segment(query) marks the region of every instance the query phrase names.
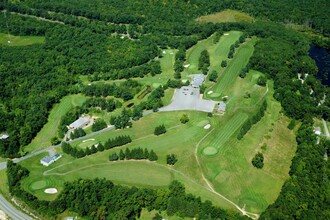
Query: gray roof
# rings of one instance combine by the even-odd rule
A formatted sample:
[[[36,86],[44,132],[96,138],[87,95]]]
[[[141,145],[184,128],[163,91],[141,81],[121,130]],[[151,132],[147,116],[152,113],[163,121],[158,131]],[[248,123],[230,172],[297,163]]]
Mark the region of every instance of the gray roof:
[[[205,79],[205,75],[201,74],[196,74],[193,79],[192,85],[195,86],[201,86],[203,83]]]
[[[46,156],[40,160],[43,162],[48,163],[49,163],[53,161],[53,157],[47,156]]]
[[[57,153],[58,154],[56,154],[51,158],[55,160],[59,158],[60,156],[61,158],[61,155]]]
[[[219,102],[218,107],[218,111],[225,111],[226,109],[226,103],[222,102]]]
[[[80,118],[76,120],[76,121],[69,125],[71,128],[80,128],[85,125],[85,124],[89,122],[89,118],[85,117],[80,117]]]

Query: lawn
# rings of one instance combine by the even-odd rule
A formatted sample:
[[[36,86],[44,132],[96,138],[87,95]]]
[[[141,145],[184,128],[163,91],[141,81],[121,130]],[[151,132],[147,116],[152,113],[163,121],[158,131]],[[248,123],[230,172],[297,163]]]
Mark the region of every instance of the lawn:
[[[236,22],[253,22],[254,20],[254,18],[245,13],[239,11],[233,10],[228,9],[217,13],[211,14],[197,18],[196,21],[202,23],[206,23],[210,22],[215,23]]]
[[[0,33],[0,44],[11,46],[25,46],[35,44],[40,44],[44,43],[45,39],[45,37],[35,36],[19,36],[9,35],[4,33]]]
[[[206,49],[209,53],[210,57],[210,71],[214,70],[219,71],[221,67],[222,60],[226,60],[230,49],[230,46],[234,44],[238,40],[242,33],[238,31],[231,31],[221,37],[219,41],[215,45],[213,42],[214,35],[204,40],[200,41],[193,47],[187,50],[187,59],[184,65],[190,65],[184,72],[187,74],[191,74],[202,73],[198,68],[198,62],[201,52]]]
[[[50,139],[55,136],[57,135],[57,128],[60,122],[62,116],[72,108],[76,106],[81,106],[84,102],[86,99],[86,97],[81,95],[70,95],[61,99],[60,103],[54,105],[53,109],[50,112],[48,119],[48,121],[39,132],[37,135],[28,146],[26,146],[24,150],[27,152],[31,152],[46,148],[50,146],[51,146]]]
[[[286,178],[287,178],[291,160],[294,155],[296,147],[294,133],[287,129],[288,120],[279,113],[281,109],[280,104],[273,99],[273,85],[269,82],[269,91],[266,95],[268,106],[265,116],[255,125],[250,130],[240,142],[236,138],[237,130],[234,125],[239,126],[239,121],[244,120],[244,115],[252,115],[256,108],[254,102],[258,102],[264,95],[264,91],[259,93],[259,98],[255,98],[249,105],[245,106],[240,99],[238,90],[232,102],[232,108],[218,121],[218,126],[209,137],[202,142],[198,151],[200,155],[202,167],[205,175],[210,180],[217,192],[224,195],[248,211],[259,213],[263,210],[276,199]],[[259,151],[263,152],[265,159],[265,165],[263,169],[259,170],[253,167],[251,163],[252,157]],[[250,71],[250,76],[243,80],[238,78],[236,82],[244,88],[249,88],[251,89],[239,92],[251,91],[254,87],[251,83],[256,79]],[[204,149],[211,146],[219,149],[217,154],[213,155],[206,155],[203,153]],[[232,91],[236,90],[235,86],[228,90]],[[259,75],[260,73],[254,71],[254,74]],[[244,86],[244,80],[246,85]]]
[[[235,53],[234,58],[230,60],[228,65],[220,75],[216,84],[207,90],[206,93],[209,91],[213,91],[213,94],[209,95],[208,97],[219,100],[219,97],[223,95],[227,95],[226,92],[230,86],[232,86],[239,75],[240,71],[247,65],[249,60],[253,53],[254,49],[254,45],[256,41],[256,38],[252,38],[254,39],[249,40],[241,45],[237,50]]]

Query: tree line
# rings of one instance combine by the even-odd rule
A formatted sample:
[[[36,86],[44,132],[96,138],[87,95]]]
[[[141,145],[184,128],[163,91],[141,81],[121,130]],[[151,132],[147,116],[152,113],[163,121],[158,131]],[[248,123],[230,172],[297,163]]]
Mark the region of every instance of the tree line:
[[[134,148],[132,149],[126,148],[125,151],[121,149],[118,155],[116,152],[115,152],[109,155],[109,159],[110,161],[125,160],[133,160],[131,159],[138,160],[143,160],[156,161],[158,160],[158,156],[152,149],[149,153],[148,149],[145,148],[144,150],[141,148]]]
[[[99,151],[101,152],[115,147],[122,146],[132,142],[132,140],[130,136],[124,135],[122,136],[116,136],[118,137],[112,139],[108,139],[104,144],[100,143],[97,146],[93,145],[91,147],[87,147],[84,151],[84,149],[77,149],[76,147],[72,147],[69,143],[65,142],[62,142],[61,147],[64,153],[71,155],[71,156],[76,158],[80,158],[93,154],[97,153]]]
[[[260,121],[262,117],[263,117],[265,112],[267,108],[267,102],[265,99],[264,101],[256,114],[244,122],[243,126],[242,126],[238,135],[237,134],[237,139],[240,140],[244,137],[245,134],[249,131],[251,127],[259,121]]]

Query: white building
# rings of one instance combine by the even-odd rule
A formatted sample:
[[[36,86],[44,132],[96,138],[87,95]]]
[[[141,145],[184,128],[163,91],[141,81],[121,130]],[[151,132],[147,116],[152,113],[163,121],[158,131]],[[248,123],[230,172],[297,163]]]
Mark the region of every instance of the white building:
[[[93,120],[89,117],[81,117],[69,125],[69,128],[72,129],[83,128],[85,126],[89,125]]]
[[[53,156],[46,156],[40,160],[40,163],[45,166],[48,166],[56,161],[62,157],[62,155],[60,154],[56,154]]]
[[[219,102],[218,105],[218,112],[220,112],[224,113],[226,109],[226,103],[224,102]]]
[[[204,76],[206,75],[200,74],[196,74],[195,76],[194,74],[193,80],[191,84],[191,86],[195,88],[199,88],[203,83],[204,82],[206,77]]]

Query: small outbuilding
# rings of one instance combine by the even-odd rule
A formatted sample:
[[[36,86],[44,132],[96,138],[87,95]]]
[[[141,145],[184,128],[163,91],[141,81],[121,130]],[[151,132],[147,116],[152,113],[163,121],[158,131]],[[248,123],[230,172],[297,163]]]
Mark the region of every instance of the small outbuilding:
[[[56,154],[53,156],[46,156],[40,160],[40,163],[45,166],[48,166],[56,161],[62,157],[62,155],[60,154]]]
[[[92,121],[93,120],[89,117],[81,117],[69,125],[69,128],[72,129],[83,128],[85,126],[89,125]]]
[[[218,112],[224,113],[226,110],[226,103],[224,102],[219,102],[218,105]]]
[[[321,128],[320,127],[316,127],[315,126],[314,131],[315,134],[320,136],[321,134],[322,136]]]
[[[10,136],[9,135],[5,133],[0,135],[0,139],[6,139]]]

